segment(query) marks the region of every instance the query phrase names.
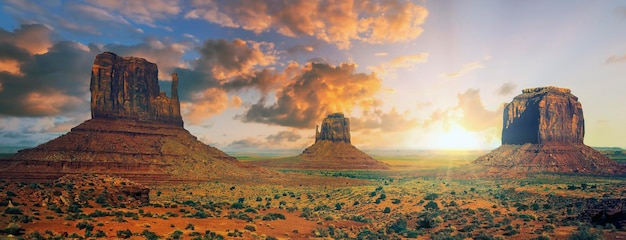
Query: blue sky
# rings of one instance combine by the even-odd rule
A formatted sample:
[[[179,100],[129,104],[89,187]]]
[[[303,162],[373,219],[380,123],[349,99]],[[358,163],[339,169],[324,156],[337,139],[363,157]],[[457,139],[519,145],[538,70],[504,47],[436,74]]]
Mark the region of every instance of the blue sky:
[[[268,148],[302,149],[313,142],[315,127],[327,114],[341,110],[352,120],[352,143],[363,149],[409,149],[494,148],[499,146],[503,105],[526,88],[552,85],[571,89],[583,104],[586,128],[585,144],[596,146],[626,146],[626,96],[623,92],[626,86],[626,4],[621,1],[402,1],[398,0],[364,1],[259,1],[144,1],[30,1],[4,0],[0,5],[0,145],[34,146],[56,137],[89,118],[89,70],[96,54],[111,50],[119,55],[142,57],[158,64],[162,86],[168,86],[170,72],[179,72],[184,126],[205,143],[221,148],[233,150]]]

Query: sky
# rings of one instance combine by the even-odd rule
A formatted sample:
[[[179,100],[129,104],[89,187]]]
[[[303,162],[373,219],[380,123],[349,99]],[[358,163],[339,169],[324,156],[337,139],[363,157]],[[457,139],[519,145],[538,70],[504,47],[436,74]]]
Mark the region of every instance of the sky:
[[[90,117],[90,70],[96,55],[108,50],[122,56],[142,57],[158,65],[161,89],[169,95],[170,75],[175,71],[179,76],[179,92],[185,127],[202,142],[229,151],[257,149],[303,149],[314,142],[315,128],[328,113],[341,112],[350,118],[352,143],[362,149],[492,149],[500,145],[503,106],[524,89],[545,86],[568,87],[583,105],[585,121],[585,140],[586,145],[626,147],[626,1],[537,0],[519,1],[382,0],[376,1],[354,0],[110,0],[44,1],[0,0],[0,146],[36,146],[63,134]]]

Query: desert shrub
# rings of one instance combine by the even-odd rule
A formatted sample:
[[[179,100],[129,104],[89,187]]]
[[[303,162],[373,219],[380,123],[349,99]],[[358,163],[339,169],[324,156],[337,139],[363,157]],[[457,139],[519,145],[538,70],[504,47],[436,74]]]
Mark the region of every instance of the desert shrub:
[[[12,207],[8,207],[10,208],[5,209],[4,213],[7,214],[12,214],[19,215],[23,214],[23,211],[21,209]]]
[[[440,194],[434,193],[429,193],[425,196],[424,200],[435,200],[439,195]]]
[[[182,235],[183,237],[183,233],[182,231],[177,229],[178,230],[176,230],[169,235],[169,238],[172,239],[181,239]]]
[[[407,229],[407,220],[404,218],[402,218],[395,221],[390,225],[387,227],[386,232],[389,233],[396,233],[400,234],[405,232]]]
[[[77,223],[76,226],[79,230],[86,229],[90,231],[92,231],[94,227],[91,223],[84,221]]]
[[[101,230],[97,230],[94,236],[94,237],[99,238],[106,238],[107,236],[105,232]]]
[[[433,212],[421,212],[419,218],[417,222],[417,228],[434,228],[436,227],[443,222],[443,218],[436,212],[432,213]]]
[[[424,207],[426,208],[424,209],[434,210],[438,210],[439,208],[437,203],[433,201],[429,201]]]
[[[190,215],[192,216],[190,217],[203,219],[206,218],[211,217],[212,215],[203,211],[204,210],[199,210],[194,213]]]
[[[123,239],[129,238],[133,236],[132,232],[128,229],[124,230],[119,230],[116,232],[116,236],[119,238],[125,238]]]
[[[256,231],[256,227],[255,225],[247,224],[244,227],[244,229],[249,231],[254,232]]]
[[[313,229],[313,234],[314,236],[319,238],[320,237],[328,237],[329,235],[328,230],[325,228],[321,227],[317,227],[314,231]]]
[[[264,239],[269,240],[279,240],[275,237],[271,236],[266,236],[266,238]]]
[[[6,234],[8,235],[9,234],[17,236],[18,235],[22,235],[25,233],[25,229],[23,228],[19,225],[15,223],[10,223],[9,225],[2,230],[1,229],[0,233]]]
[[[195,230],[195,228],[194,224],[190,223],[185,227],[185,230]]]
[[[141,234],[143,236],[148,240],[156,240],[160,238],[156,233],[149,231],[145,229],[144,229]]]
[[[355,215],[351,217],[350,220],[358,222],[367,223],[371,223],[371,219],[363,217],[364,216],[359,215]]]
[[[402,201],[400,199],[392,199],[392,204],[398,204]]]
[[[300,216],[301,217],[303,217],[307,219],[310,217],[311,217],[312,213],[311,209],[307,207],[303,208],[301,213]]]
[[[383,213],[390,213],[390,211],[391,211],[389,207],[385,207],[385,210],[384,208]]]
[[[229,207],[232,209],[244,209],[245,207],[243,203],[239,202],[235,203],[234,203]]]
[[[571,240],[582,240],[584,239],[589,240],[604,239],[604,238],[601,231],[591,231],[588,225],[580,225],[577,230],[577,231],[572,234],[569,238]]]
[[[42,234],[37,231],[35,231],[33,232],[28,235],[28,239],[30,239],[41,240],[46,239]]]
[[[228,231],[227,236],[232,237],[242,237],[243,233],[244,232],[239,231],[238,229],[234,229],[234,231],[233,232],[229,232]]]
[[[6,193],[7,197],[15,197],[18,195],[16,194],[15,193],[11,191],[7,191]]]
[[[284,215],[280,213],[269,213],[261,218],[263,219],[261,220],[270,221],[268,220],[284,219],[282,220],[286,219]]]

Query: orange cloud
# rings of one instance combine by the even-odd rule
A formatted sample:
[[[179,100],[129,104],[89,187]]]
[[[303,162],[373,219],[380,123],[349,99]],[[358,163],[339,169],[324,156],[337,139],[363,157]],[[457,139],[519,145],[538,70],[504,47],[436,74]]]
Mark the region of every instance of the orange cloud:
[[[192,97],[192,102],[182,102],[181,104],[182,114],[185,121],[189,121],[190,124],[196,125],[200,124],[205,120],[209,119],[209,118],[222,112],[229,107],[239,107],[242,103],[241,98],[235,95],[230,101],[225,91],[219,88],[209,88],[199,93],[195,93]]]
[[[423,63],[427,62],[429,55],[428,53],[421,53],[413,55],[409,55],[397,57],[388,62],[383,63],[379,65],[373,66],[368,67],[369,70],[376,72],[384,76],[397,69],[402,68],[407,68],[412,66],[416,64]]]
[[[610,57],[606,59],[605,63],[608,64],[623,62],[626,62],[626,54],[622,55],[624,56],[610,56]]]
[[[360,0],[330,0],[326,1],[314,0],[299,0],[286,2],[253,0],[249,1],[240,0],[206,1],[194,0],[191,5],[195,8],[185,13],[185,18],[196,19],[201,19],[227,27],[240,28],[259,33],[273,29],[283,35],[292,37],[301,36],[312,36],[324,41],[334,43],[341,49],[349,49],[353,39],[368,43],[389,43],[413,40],[423,32],[421,26],[429,13],[426,9],[409,1],[388,0],[384,1],[371,2]]]
[[[0,42],[9,42],[17,46],[26,50],[32,54],[42,54],[47,52],[52,45],[50,38],[51,29],[44,25],[40,24],[32,24],[28,25],[21,25],[20,28],[14,30],[14,32],[8,32],[0,28]]]
[[[460,70],[455,72],[449,73],[440,74],[439,77],[444,78],[450,79],[454,79],[466,74],[472,71],[477,69],[484,68],[484,66],[481,62],[477,61],[473,62],[471,62],[463,65],[461,69]]]
[[[36,92],[30,92],[24,99],[24,107],[26,107],[25,111],[42,115],[55,115],[63,113],[64,108],[68,108],[70,106],[77,106],[81,105],[84,101],[77,97],[64,94],[58,91],[53,91],[48,93]]]
[[[268,99],[264,97],[254,104],[239,118],[246,122],[256,122],[301,128],[309,128],[328,114],[334,112],[350,112],[355,107],[368,108],[375,98],[374,95],[381,89],[381,80],[374,74],[355,73],[356,64],[345,63],[335,66],[323,63],[309,63],[297,69],[291,68],[287,70],[295,74],[282,88],[276,91],[275,98],[270,100],[271,104],[267,105]]]
[[[272,43],[261,43],[251,41],[247,42],[240,39],[236,39],[231,42],[222,39],[218,40],[208,39],[199,50],[202,57],[196,63],[196,68],[208,68],[216,79],[223,80],[233,77],[242,75],[251,74],[256,66],[267,66],[276,63],[276,57],[272,54],[274,47]],[[267,51],[271,54],[266,54]]]

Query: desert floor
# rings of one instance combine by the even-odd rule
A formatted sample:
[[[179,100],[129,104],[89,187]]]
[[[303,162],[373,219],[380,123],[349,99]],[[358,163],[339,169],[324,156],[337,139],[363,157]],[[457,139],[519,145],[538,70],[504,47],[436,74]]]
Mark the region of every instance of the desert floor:
[[[532,174],[522,178],[504,179],[472,174],[471,161],[484,152],[422,152],[409,155],[385,153],[373,157],[391,166],[391,170],[372,171],[277,169],[252,184],[245,180],[217,180],[179,184],[146,184],[150,189],[150,203],[141,205],[113,203],[87,197],[85,204],[67,206],[46,204],[35,192],[48,188],[59,188],[59,191],[99,192],[98,186],[86,189],[57,184],[21,184],[4,179],[0,184],[0,238],[51,239],[69,238],[106,239],[126,238],[141,239],[400,239],[408,238],[429,239],[567,239],[571,237],[619,239],[626,238],[626,232],[619,219],[592,219],[593,209],[602,206],[622,209],[626,196],[625,177],[588,176],[557,174]],[[258,161],[270,169],[264,156],[237,156],[244,163],[254,165]]]

